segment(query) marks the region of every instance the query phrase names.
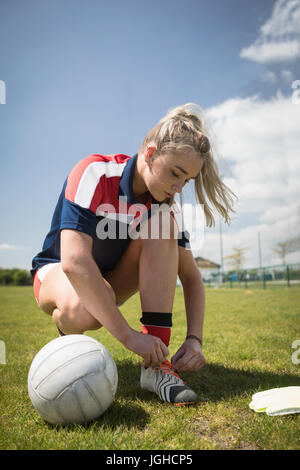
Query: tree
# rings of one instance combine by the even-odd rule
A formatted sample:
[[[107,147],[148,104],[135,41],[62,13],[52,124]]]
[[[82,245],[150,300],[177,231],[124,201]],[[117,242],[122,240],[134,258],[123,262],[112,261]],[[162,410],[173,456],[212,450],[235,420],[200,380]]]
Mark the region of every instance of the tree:
[[[290,253],[296,252],[296,251],[300,250],[300,236],[298,236],[289,240],[288,251]]]
[[[242,266],[245,260],[245,251],[249,249],[245,247],[233,247],[234,253],[225,257],[225,259],[231,260],[229,261],[229,265],[236,270],[241,270],[242,268]]]
[[[276,246],[272,249],[281,259],[282,260],[282,264],[286,265],[286,257],[288,253],[292,253],[299,250],[300,248],[300,236],[298,236],[291,239],[282,242],[278,242]]]
[[[286,256],[288,253],[288,249],[289,241],[284,241],[286,242],[278,242],[276,246],[273,249],[274,252],[281,258],[282,262],[282,264],[286,265]]]
[[[28,271],[24,270],[19,270],[14,274],[13,279],[15,284],[18,285],[31,285],[32,283],[31,277]]]
[[[11,271],[12,270],[1,269],[0,274],[0,284],[7,285],[12,284],[13,282],[13,275]]]
[[[29,271],[25,270],[17,269],[19,268],[6,269],[0,268],[0,285],[32,285],[32,279]]]

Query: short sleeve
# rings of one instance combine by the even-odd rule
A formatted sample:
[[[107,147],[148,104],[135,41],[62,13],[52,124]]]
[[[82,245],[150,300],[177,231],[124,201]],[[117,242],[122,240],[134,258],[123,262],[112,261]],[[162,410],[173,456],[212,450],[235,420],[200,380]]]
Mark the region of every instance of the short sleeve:
[[[188,231],[184,229],[184,224],[182,211],[179,206],[176,202],[175,200],[172,205],[170,207],[170,212],[176,223],[178,228],[178,245],[183,247],[187,249],[191,249],[190,242],[190,236]]]
[[[60,229],[71,229],[86,233],[90,235],[91,237],[95,237],[96,232],[97,218],[95,213],[91,209],[84,208],[77,204],[64,198],[62,206],[61,218],[60,225]]]
[[[107,163],[94,156],[90,156],[80,161],[72,170],[66,179],[62,196],[62,200],[60,224],[60,229],[71,229],[80,231],[88,234],[95,238],[97,221],[98,221],[96,214],[97,208],[100,204],[103,196],[105,180],[107,168]]]
[[[183,231],[178,233],[178,245],[183,247],[187,249],[191,249],[190,240],[190,236],[188,231],[186,230]]]

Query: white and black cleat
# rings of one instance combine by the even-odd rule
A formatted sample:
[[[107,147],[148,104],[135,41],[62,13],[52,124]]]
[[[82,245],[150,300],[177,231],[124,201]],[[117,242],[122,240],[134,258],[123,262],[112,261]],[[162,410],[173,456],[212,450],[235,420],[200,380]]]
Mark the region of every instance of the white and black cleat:
[[[142,388],[148,390],[157,394],[161,400],[177,405],[182,405],[195,404],[197,400],[197,394],[190,388],[186,385],[173,368],[172,364],[168,361],[164,361],[161,366],[155,367],[149,367],[145,368],[142,365],[140,383]]]

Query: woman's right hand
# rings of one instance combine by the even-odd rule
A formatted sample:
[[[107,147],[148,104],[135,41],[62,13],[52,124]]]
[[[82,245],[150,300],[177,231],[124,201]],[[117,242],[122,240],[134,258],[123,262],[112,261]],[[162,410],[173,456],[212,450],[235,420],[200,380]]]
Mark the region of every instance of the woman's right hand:
[[[124,343],[124,346],[128,349],[142,357],[144,361],[142,365],[145,367],[151,366],[153,367],[161,365],[166,359],[169,354],[169,351],[166,345],[162,342],[160,338],[151,335],[138,332],[132,329],[128,338]]]

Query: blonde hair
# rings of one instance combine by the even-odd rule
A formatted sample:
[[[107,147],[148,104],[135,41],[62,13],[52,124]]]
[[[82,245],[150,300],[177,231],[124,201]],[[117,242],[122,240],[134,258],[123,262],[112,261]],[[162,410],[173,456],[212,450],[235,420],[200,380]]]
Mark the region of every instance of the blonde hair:
[[[208,137],[208,133],[204,126],[204,114],[202,108],[194,103],[188,103],[171,109],[146,136],[139,150],[139,154],[143,153],[149,144],[154,144],[157,148],[156,157],[162,154],[179,152],[188,154],[192,152],[198,154],[203,160],[203,166],[201,171],[195,182],[195,192],[198,202],[203,205],[207,226],[211,226],[215,225],[215,221],[212,210],[208,204],[208,200],[221,215],[228,225],[230,222],[230,212],[235,212],[233,206],[235,195],[223,182],[220,176],[218,168],[213,156],[210,141]],[[169,200],[169,204],[173,204],[173,198]]]

